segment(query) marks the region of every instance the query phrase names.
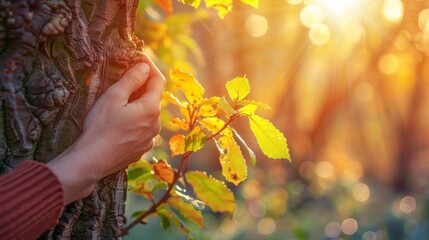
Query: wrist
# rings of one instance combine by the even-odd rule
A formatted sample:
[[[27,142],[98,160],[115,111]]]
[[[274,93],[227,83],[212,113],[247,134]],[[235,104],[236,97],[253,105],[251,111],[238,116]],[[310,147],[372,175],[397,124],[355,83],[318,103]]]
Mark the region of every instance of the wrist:
[[[89,195],[92,191],[100,178],[98,172],[91,168],[88,164],[90,162],[91,154],[84,149],[86,148],[78,147],[73,144],[70,148],[47,164],[47,165],[58,178],[61,183],[64,190],[65,204],[81,199]]]

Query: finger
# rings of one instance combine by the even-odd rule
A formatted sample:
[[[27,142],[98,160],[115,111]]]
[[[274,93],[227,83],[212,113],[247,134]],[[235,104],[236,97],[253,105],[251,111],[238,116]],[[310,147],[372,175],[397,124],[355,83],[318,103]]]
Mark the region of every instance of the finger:
[[[139,63],[128,70],[126,71],[119,81],[112,86],[112,90],[115,90],[120,92],[120,96],[122,96],[123,100],[127,102],[131,94],[136,91],[140,88],[147,82],[150,70],[150,68],[148,64],[144,63]]]
[[[162,93],[165,87],[165,79],[163,75],[153,62],[149,57],[146,57],[145,61],[144,62],[148,64],[151,70],[150,72],[149,79],[147,82],[146,87],[146,91],[143,95],[141,99],[142,100],[146,98],[154,99],[154,100],[158,101],[162,98]]]

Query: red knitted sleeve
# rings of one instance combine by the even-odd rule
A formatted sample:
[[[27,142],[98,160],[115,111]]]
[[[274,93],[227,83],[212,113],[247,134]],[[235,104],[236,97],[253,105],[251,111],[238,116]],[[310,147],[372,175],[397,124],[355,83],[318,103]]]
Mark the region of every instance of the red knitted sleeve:
[[[4,175],[0,176],[0,235],[2,239],[35,239],[42,233],[57,223],[64,206],[64,195],[62,187],[58,179],[52,171],[44,164],[33,161],[25,161],[14,170]]]

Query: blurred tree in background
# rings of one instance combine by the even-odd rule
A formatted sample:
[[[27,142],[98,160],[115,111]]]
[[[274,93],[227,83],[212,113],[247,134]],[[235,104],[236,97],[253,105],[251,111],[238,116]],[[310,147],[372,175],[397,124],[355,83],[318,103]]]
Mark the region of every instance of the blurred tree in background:
[[[205,216],[207,230],[198,232],[197,239],[426,239],[429,234],[429,134],[429,93],[429,2],[424,0],[262,0],[257,10],[235,0],[232,12],[220,20],[215,11],[200,8],[194,9],[173,0],[173,12],[161,4],[147,0],[141,2],[137,20],[136,34],[145,40],[146,50],[156,55],[163,69],[178,67],[196,74],[210,95],[224,95],[223,88],[226,80],[246,74],[251,83],[253,98],[262,100],[274,109],[265,113],[287,136],[294,163],[264,159],[262,153],[257,153],[259,161],[257,167],[249,170],[249,179],[234,191],[239,202],[233,219],[220,217],[214,214]],[[149,221],[148,225],[132,231],[127,239],[180,239],[173,229],[165,233],[156,221]],[[214,162],[212,166],[194,161],[196,167],[214,172],[221,170]],[[207,149],[194,158],[214,157],[216,149]],[[143,203],[130,195],[129,207],[141,208]],[[167,125],[161,135],[166,137],[170,134]],[[154,155],[169,154],[155,150]],[[241,129],[240,122],[234,128]]]

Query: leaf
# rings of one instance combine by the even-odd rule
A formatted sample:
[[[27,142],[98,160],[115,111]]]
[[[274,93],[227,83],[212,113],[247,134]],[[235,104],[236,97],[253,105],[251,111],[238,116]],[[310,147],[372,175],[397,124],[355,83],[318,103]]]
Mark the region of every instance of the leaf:
[[[157,215],[160,217],[161,221],[161,225],[165,231],[167,229],[170,227],[170,222],[169,218],[164,215],[160,214]]]
[[[162,216],[166,218],[172,222],[177,226],[178,226],[180,230],[186,234],[189,238],[189,239],[193,239],[191,235],[190,231],[186,225],[172,212],[169,210],[164,208],[162,209],[157,210],[157,212],[160,217]]]
[[[238,77],[226,83],[226,88],[228,92],[231,99],[237,102],[245,98],[250,92],[250,86],[248,81],[246,77],[242,77]]]
[[[234,139],[232,135],[222,136],[219,140],[219,145],[222,150],[220,157],[220,161],[222,168],[222,174],[226,179],[228,181],[233,183],[237,185],[241,182],[247,178],[247,168],[246,163],[240,148]]]
[[[206,140],[206,136],[201,127],[195,127],[185,138],[185,150],[195,152],[202,148],[204,145]]]
[[[136,218],[140,216],[141,215],[147,211],[144,210],[140,210],[142,211],[137,211],[132,214],[131,216],[132,218]]]
[[[241,106],[248,105],[253,105],[266,110],[271,110],[270,106],[267,105],[267,104],[257,101],[245,99],[242,100],[236,104],[239,105],[243,105]]]
[[[223,97],[219,99],[217,106],[221,109],[224,114],[228,116],[233,114],[237,112],[236,111],[227,101],[224,97]]]
[[[198,8],[200,6],[200,2],[202,1],[199,0],[179,0],[181,3],[189,5],[195,8]]]
[[[169,143],[171,153],[172,157],[185,153],[185,136],[181,134],[177,134],[170,138]]]
[[[228,213],[232,215],[234,211],[235,207],[235,199],[233,194],[230,189],[228,189],[224,183],[213,178],[207,175],[206,173],[198,171],[190,171],[186,174],[186,178],[188,182],[193,188],[194,191],[198,198],[207,204],[213,211],[218,212],[223,212]]]
[[[173,9],[172,0],[155,0],[156,4],[160,6],[166,13],[171,14],[172,14]]]
[[[178,69],[174,69],[170,70],[170,77],[172,81],[176,86],[177,88],[181,89],[184,93],[186,97],[191,104],[195,104],[199,102],[202,98],[204,94],[205,90],[204,89],[200,84],[194,77],[194,76],[188,73],[182,71]]]
[[[186,102],[181,102],[173,93],[166,91],[164,91],[162,96],[162,100],[165,101],[169,102],[182,108],[186,108]]]
[[[203,98],[200,103],[200,106],[208,105],[212,105],[217,103],[219,101],[220,97],[214,96],[212,97],[211,97],[207,99],[208,98]]]
[[[204,228],[204,221],[201,212],[196,210],[193,206],[187,203],[185,203],[183,199],[178,196],[173,196],[168,199],[168,202],[171,206],[182,214],[183,217],[194,222],[200,226],[200,227]]]
[[[172,184],[174,180],[175,175],[175,171],[173,169],[167,162],[163,160],[159,160],[158,162],[154,163],[153,164],[154,171],[156,176],[162,181],[164,181],[170,184]]]
[[[215,116],[217,112],[213,108],[212,106],[208,105],[203,105],[202,107],[201,105],[199,112],[199,116],[206,117],[208,117]]]
[[[256,160],[256,156],[252,149],[249,147],[243,139],[238,133],[235,129],[231,128],[233,132],[235,135],[245,147],[247,149],[251,162],[252,166],[255,167],[257,159]]]
[[[176,118],[174,118],[170,120],[170,124],[171,124],[185,131],[188,130],[189,126],[186,120],[184,119]]]
[[[257,110],[257,106],[253,105],[246,105],[242,107],[237,111],[241,114],[248,115],[248,116],[250,115],[254,115],[256,110]]]
[[[195,210],[201,211],[205,209],[205,203],[201,201],[183,193],[178,190],[176,190],[175,193],[180,197],[181,197],[184,202],[190,204],[194,207]]]
[[[249,116],[249,121],[250,127],[257,140],[257,142],[261,149],[263,153],[267,156],[271,158],[278,159],[287,159],[291,161],[287,144],[286,139],[282,133],[268,120],[256,115],[251,115],[253,116]]]
[[[231,0],[205,0],[206,7],[209,8],[213,8],[218,11],[218,13],[219,17],[223,19],[229,12],[231,12],[233,5],[233,1]]]
[[[241,0],[241,2],[242,2],[253,7],[257,9],[259,6],[259,0]]]
[[[200,124],[202,125],[213,134],[215,134],[221,130],[224,127],[225,123],[224,121],[216,117],[208,117],[200,120],[199,121]]]

